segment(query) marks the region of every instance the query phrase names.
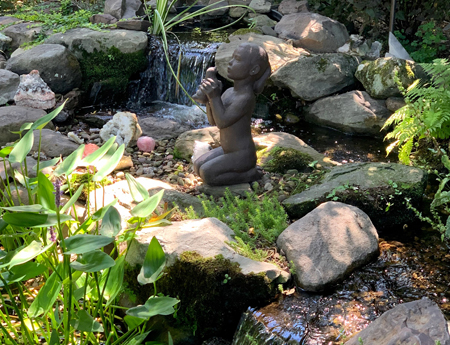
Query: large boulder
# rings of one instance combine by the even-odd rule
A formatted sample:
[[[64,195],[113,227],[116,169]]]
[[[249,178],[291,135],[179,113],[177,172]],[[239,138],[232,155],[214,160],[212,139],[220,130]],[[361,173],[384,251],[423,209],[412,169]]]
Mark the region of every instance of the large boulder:
[[[20,82],[20,78],[17,74],[10,71],[4,69],[0,69],[0,80],[2,81],[0,84],[0,105],[3,105],[10,101],[14,100],[14,96],[17,91]]]
[[[384,58],[380,58],[373,61],[363,61],[358,67],[355,76],[363,85],[366,91],[374,98],[385,99],[391,97],[402,96],[402,95],[394,78],[397,75],[404,89],[409,87],[417,78],[425,76],[420,68],[412,61],[389,57]]]
[[[352,91],[347,93],[318,100],[307,109],[305,119],[310,122],[320,125],[333,128],[348,134],[379,136],[382,127],[391,113],[386,107],[384,101],[371,98],[365,91]]]
[[[12,131],[19,131],[22,125],[27,122],[34,122],[40,118],[46,115],[46,113],[44,110],[28,108],[19,106],[10,106],[6,107],[0,107],[0,145],[4,145],[9,142],[19,139],[19,134],[13,134]],[[46,128],[54,129],[53,123],[49,122],[46,127]]]
[[[202,129],[193,130],[185,132],[178,137],[175,143],[175,148],[177,156],[183,159],[190,160],[194,152],[194,146],[196,141],[207,143],[212,143],[220,141],[220,135],[218,127],[207,127]]]
[[[144,136],[149,136],[157,140],[168,139],[174,138],[187,131],[189,132],[190,126],[178,122],[170,119],[165,118],[152,117],[143,118],[138,120],[141,127]]]
[[[278,12],[279,12],[284,15],[285,15],[302,12],[309,12],[308,5],[308,1],[304,0],[300,1],[296,0],[282,0],[278,7]]]
[[[317,53],[335,52],[340,47],[345,44],[349,37],[347,30],[344,25],[330,18],[315,13],[306,12],[302,13],[296,13],[284,15],[274,28],[280,38],[293,40],[294,46],[304,48]]]
[[[9,37],[1,33],[0,34],[0,51],[2,51],[4,52],[8,50],[10,45],[12,41],[13,40]]]
[[[107,53],[112,47],[117,49],[124,54],[129,54],[139,52],[144,52],[147,46],[147,35],[143,32],[123,30],[101,31],[97,31],[84,28],[78,28],[76,29],[71,29],[64,33],[57,33],[46,39],[45,43],[52,44],[60,44],[65,46],[80,60],[84,58],[84,54],[91,54],[95,52],[100,52]]]
[[[16,24],[9,26],[2,31],[3,34],[11,38],[12,40],[9,47],[11,51],[15,50],[25,43],[29,43],[35,40],[42,31],[42,26],[38,24],[30,22],[26,22],[24,23]]]
[[[79,147],[79,145],[69,139],[65,136],[58,132],[48,129],[42,129],[42,136],[40,146],[40,151],[44,153],[48,157],[57,157],[61,156],[66,157],[69,155]],[[33,151],[37,151],[39,147],[39,130],[35,130],[34,135],[34,142],[32,148]]]
[[[334,167],[326,174],[321,182],[298,194],[294,195],[283,201],[283,205],[290,216],[295,218],[302,217],[322,203],[331,200],[344,202],[359,208],[368,214],[378,230],[401,226],[416,220],[415,214],[405,205],[405,198],[409,198],[413,206],[420,207],[427,178],[426,172],[418,168],[392,163],[354,163],[345,165]]]
[[[291,93],[294,97],[300,98],[306,101],[313,101],[318,99],[335,93],[355,83],[354,74],[358,65],[358,59],[352,56],[338,53],[333,54],[322,54],[311,56],[304,56],[290,61],[273,73],[271,79],[276,86],[290,89]]]
[[[368,216],[358,208],[338,202],[329,201],[321,205],[291,225],[281,233],[277,240],[277,246],[286,253],[287,260],[293,264],[295,272],[295,278],[298,285],[308,291],[321,291],[326,290],[344,279],[355,269],[369,262],[379,254],[377,231]]]
[[[302,171],[308,168],[308,165],[315,161],[324,166],[331,166],[337,164],[315,150],[297,137],[291,134],[280,132],[270,132],[253,137],[257,150],[258,164],[266,170],[271,170],[282,173],[289,169],[295,169]],[[280,157],[280,152],[283,157],[283,153],[290,158],[288,165]],[[275,155],[277,158],[273,159]]]
[[[390,344],[403,345],[434,345],[439,342],[442,345],[450,345],[450,337],[446,318],[436,303],[427,298],[423,299],[401,304],[386,312],[368,326],[345,343],[347,345],[369,344],[386,345]]]
[[[293,59],[296,59],[302,56],[310,55],[303,49],[295,48],[290,44],[283,40],[275,37],[262,35],[250,32],[242,35],[233,35],[228,38],[230,42],[221,44],[215,56],[215,63],[220,75],[226,78],[227,76],[227,67],[234,51],[241,43],[250,42],[258,45],[262,47],[267,51],[273,74],[279,68],[287,62]]]
[[[68,49],[61,45],[55,44],[41,44],[23,53],[8,60],[6,67],[9,70],[20,75],[29,73],[33,70],[38,70],[42,78],[55,93],[66,93],[80,86],[82,77],[79,63],[76,58]]]

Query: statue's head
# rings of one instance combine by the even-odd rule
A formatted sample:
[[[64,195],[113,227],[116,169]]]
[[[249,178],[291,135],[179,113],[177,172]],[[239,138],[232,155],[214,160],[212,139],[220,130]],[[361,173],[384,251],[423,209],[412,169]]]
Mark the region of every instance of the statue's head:
[[[233,54],[228,66],[228,78],[235,80],[248,79],[255,82],[254,89],[255,93],[260,93],[266,80],[270,76],[271,69],[267,53],[264,48],[252,43],[241,43],[236,49]]]

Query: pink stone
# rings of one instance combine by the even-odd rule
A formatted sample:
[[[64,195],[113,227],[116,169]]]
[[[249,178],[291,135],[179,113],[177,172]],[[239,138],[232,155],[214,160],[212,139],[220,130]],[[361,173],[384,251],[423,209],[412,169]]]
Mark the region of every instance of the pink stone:
[[[94,152],[100,148],[95,144],[89,143],[85,145],[84,151],[82,157],[83,158],[84,158],[90,154]]]
[[[145,152],[150,152],[154,150],[156,144],[154,139],[150,137],[146,136],[141,136],[143,137],[139,137],[137,141],[137,145],[139,150]]]

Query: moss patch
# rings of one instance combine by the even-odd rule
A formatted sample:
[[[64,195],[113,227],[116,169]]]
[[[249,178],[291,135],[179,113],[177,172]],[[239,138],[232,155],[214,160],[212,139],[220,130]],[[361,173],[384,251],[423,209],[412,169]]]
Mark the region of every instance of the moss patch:
[[[234,333],[242,313],[249,307],[260,307],[270,301],[274,296],[276,292],[275,286],[267,282],[264,274],[254,274],[246,275],[242,274],[239,265],[220,256],[205,259],[193,252],[186,252],[170,267],[166,268],[165,275],[157,284],[157,291],[169,296],[176,297],[181,300],[177,315],[176,322],[184,326],[188,325],[202,340],[212,336],[217,336],[230,339]],[[143,303],[153,292],[153,285],[141,286],[135,282],[140,268],[132,268],[128,268],[125,276],[126,284],[138,298],[138,303]]]
[[[130,77],[134,74],[144,69],[147,65],[147,60],[144,52],[138,52],[125,54],[115,47],[111,47],[105,52],[96,51],[92,53],[83,52],[83,59],[80,59],[80,65],[83,77],[83,81],[82,86],[84,90],[88,90],[96,82],[101,82],[108,85],[109,88],[119,93],[125,91]]]
[[[308,165],[313,161],[311,157],[307,154],[291,148],[274,147],[268,154],[271,158],[266,164],[265,169],[274,172],[283,173],[290,169],[295,169],[302,172],[306,171],[310,169]],[[267,151],[258,153],[260,156],[267,152]]]
[[[250,33],[262,34],[262,31],[258,29],[254,28],[241,28],[232,33],[232,35],[236,36],[239,35],[244,35]]]
[[[329,63],[325,58],[321,58],[316,64],[316,66],[319,72],[325,72],[326,69],[329,64]]]

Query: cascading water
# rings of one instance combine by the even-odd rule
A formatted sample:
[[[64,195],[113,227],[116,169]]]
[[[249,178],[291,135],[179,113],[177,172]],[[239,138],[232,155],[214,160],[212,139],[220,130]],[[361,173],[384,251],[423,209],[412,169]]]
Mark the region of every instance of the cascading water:
[[[167,64],[162,43],[160,39],[150,35],[149,42],[148,65],[146,70],[140,74],[139,80],[133,81],[129,87],[128,108],[133,109],[137,109],[145,107],[156,101],[162,101],[186,105],[193,105],[189,98],[178,85]],[[179,43],[176,39],[169,42],[168,54],[171,66],[175,72],[179,71],[179,79],[189,95],[193,95],[196,91],[204,75],[207,68],[213,65],[215,53],[220,43],[184,42]]]

